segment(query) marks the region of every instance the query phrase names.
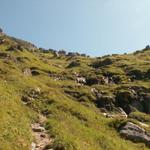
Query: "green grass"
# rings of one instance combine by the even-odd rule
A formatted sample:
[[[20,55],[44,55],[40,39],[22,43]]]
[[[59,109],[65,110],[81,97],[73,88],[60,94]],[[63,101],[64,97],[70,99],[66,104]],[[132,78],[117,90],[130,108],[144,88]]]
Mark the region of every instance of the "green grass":
[[[108,95],[112,95],[119,89],[125,89],[130,86],[136,85],[137,86],[142,86],[146,88],[150,88],[150,83],[148,79],[145,80],[135,81],[131,83],[127,81],[127,77],[125,72],[126,68],[138,68],[145,72],[149,68],[148,66],[150,58],[149,52],[140,53],[135,55],[131,54],[125,55],[107,56],[113,59],[113,64],[97,69],[94,68],[90,65],[98,59],[94,58],[88,58],[80,57],[68,58],[66,57],[54,58],[52,53],[33,52],[26,50],[22,51],[7,52],[16,59],[18,57],[25,58],[23,62],[15,61],[14,59],[0,58],[0,75],[1,79],[0,84],[0,136],[0,149],[9,150],[20,150],[28,150],[30,147],[33,139],[30,126],[33,121],[37,119],[37,114],[41,113],[47,117],[48,119],[45,126],[51,136],[53,136],[55,140],[53,144],[54,149],[61,147],[67,150],[142,150],[149,149],[143,144],[137,143],[133,143],[120,137],[116,129],[109,125],[117,120],[105,118],[101,113],[99,109],[95,105],[96,96],[90,90],[94,87],[100,91],[104,91]],[[124,81],[122,84],[103,85],[83,86],[79,86],[75,81],[74,72],[77,72],[86,77],[97,77],[101,76],[106,72],[122,76]],[[31,90],[38,87],[41,89],[42,94],[41,94],[27,105],[24,105],[21,100],[22,96]],[[25,76],[22,71],[25,68],[31,68],[36,66],[36,70],[40,72],[40,75],[36,76]],[[130,117],[136,120],[144,120],[144,122],[149,123],[149,115],[138,113],[133,113]],[[6,49],[15,42],[7,37],[7,43],[0,45],[0,51],[6,52]],[[69,68],[66,67],[73,61],[79,60],[80,66]],[[55,77],[60,77],[64,77],[66,78],[56,81],[55,82]],[[48,76],[51,72],[54,76]]]

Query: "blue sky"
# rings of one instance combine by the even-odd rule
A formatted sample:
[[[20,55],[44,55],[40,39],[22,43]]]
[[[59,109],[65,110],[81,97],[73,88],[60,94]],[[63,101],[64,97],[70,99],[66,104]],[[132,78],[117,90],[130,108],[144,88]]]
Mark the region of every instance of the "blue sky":
[[[135,50],[144,48],[148,44],[150,44],[150,0],[0,0],[0,25],[4,30],[4,31],[10,35],[24,39],[32,42],[36,44],[37,46],[45,48],[62,49],[69,51],[76,51],[89,54],[93,56],[99,56],[107,54],[118,53],[131,52]]]

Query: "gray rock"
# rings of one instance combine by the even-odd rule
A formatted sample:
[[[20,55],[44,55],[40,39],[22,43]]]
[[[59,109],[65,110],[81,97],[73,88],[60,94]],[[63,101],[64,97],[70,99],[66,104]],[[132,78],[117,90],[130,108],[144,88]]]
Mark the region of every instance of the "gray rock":
[[[142,112],[144,111],[144,108],[141,102],[137,100],[133,100],[135,101],[132,101],[131,106]]]
[[[45,128],[40,126],[38,127],[34,127],[31,129],[35,132],[44,132],[45,130]]]
[[[108,110],[108,111],[112,111],[114,107],[114,104],[112,104],[116,101],[115,100],[113,96],[102,95],[100,97],[98,94],[97,98],[96,103],[99,108],[104,108]]]
[[[80,84],[85,84],[86,82],[86,78],[82,77],[78,77],[77,79],[76,77],[76,82]]]
[[[143,101],[144,107],[144,112],[148,113],[149,115],[150,113],[150,94],[146,94],[144,97],[144,103]]]
[[[127,139],[132,141],[135,142],[140,142],[144,143],[148,146],[150,147],[150,133],[148,133],[142,128],[135,124],[131,122],[127,122],[126,125],[125,125],[122,127],[121,127],[119,132],[120,134],[121,135]]]
[[[33,141],[31,145],[31,150],[35,150],[36,146],[36,145]]]
[[[26,68],[22,70],[24,71],[23,72],[25,76],[32,76],[32,73],[30,68]]]

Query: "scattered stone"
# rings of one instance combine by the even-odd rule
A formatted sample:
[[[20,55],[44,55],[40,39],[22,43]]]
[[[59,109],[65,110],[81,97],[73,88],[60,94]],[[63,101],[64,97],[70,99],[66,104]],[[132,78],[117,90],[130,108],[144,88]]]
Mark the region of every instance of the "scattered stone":
[[[40,94],[41,93],[41,89],[38,87],[34,89],[34,90],[36,94]]]
[[[70,52],[66,55],[69,56],[73,57],[76,56],[80,56],[80,54],[76,52]]]
[[[58,53],[60,56],[66,56],[66,51],[64,50],[59,50]]]
[[[2,44],[7,40],[4,39],[0,39],[0,44]]]
[[[76,77],[76,82],[82,85],[82,84],[86,84],[86,78],[82,77],[78,77],[77,79]]]
[[[10,56],[10,54],[4,52],[0,52],[0,58],[9,58]]]
[[[54,57],[59,57],[60,56],[58,52],[57,51],[53,51]]]
[[[39,127],[37,123],[37,127],[35,124],[32,128],[32,130],[35,132],[44,132],[45,130],[46,129],[40,126]]]
[[[35,150],[36,149],[36,145],[33,141],[31,145],[31,150]]]
[[[44,127],[40,126],[42,125],[46,118],[44,116],[40,115],[39,116],[39,122],[37,123],[35,123],[31,125],[33,133],[33,136],[35,140],[35,143],[32,142],[32,147],[35,148],[31,150],[48,150],[52,149],[51,146],[53,142],[53,139],[51,138],[50,137],[46,131]]]
[[[128,116],[124,110],[120,107],[119,107],[116,109],[120,112],[120,116],[124,118],[128,118]]]
[[[22,99],[21,100],[26,103],[23,104],[26,104],[34,100],[34,98],[26,95],[22,96]]]
[[[32,73],[30,68],[24,68],[23,70],[23,74],[26,76],[32,76]]]
[[[18,46],[19,45],[12,45],[6,50],[9,51],[17,51],[18,49],[17,50]]]

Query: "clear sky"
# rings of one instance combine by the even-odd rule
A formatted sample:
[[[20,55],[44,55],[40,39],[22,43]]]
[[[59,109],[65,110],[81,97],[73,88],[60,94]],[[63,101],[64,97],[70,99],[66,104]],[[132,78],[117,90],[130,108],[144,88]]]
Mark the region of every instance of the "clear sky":
[[[150,44],[150,0],[0,0],[0,25],[4,30],[4,31],[10,35],[24,39],[32,42],[39,47],[47,48],[60,49],[64,49],[68,51],[78,51],[82,53],[86,53],[94,56],[98,56],[111,53],[118,53],[131,52],[131,51],[143,48],[148,44]]]

